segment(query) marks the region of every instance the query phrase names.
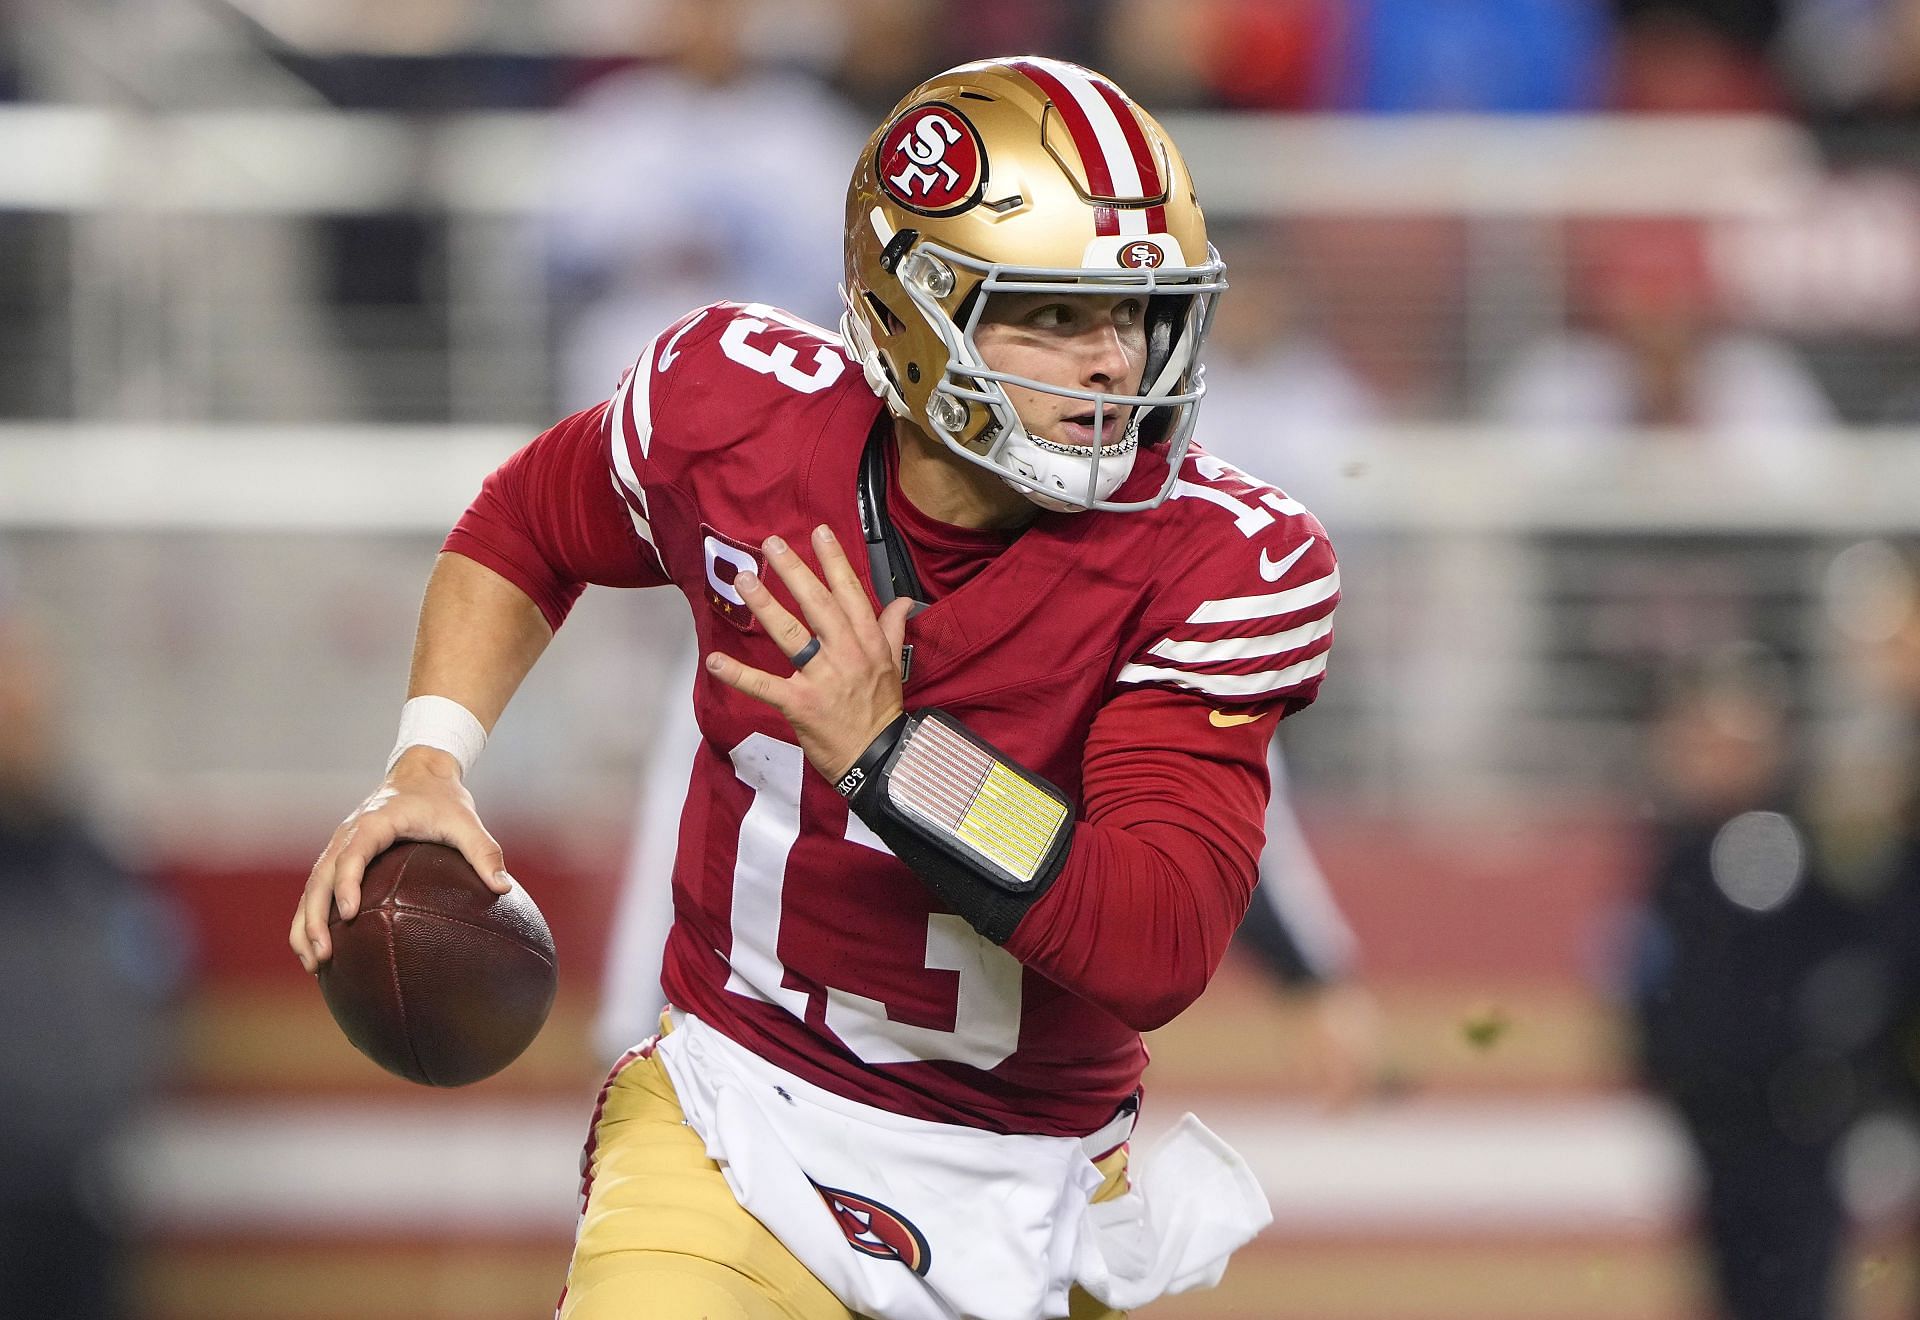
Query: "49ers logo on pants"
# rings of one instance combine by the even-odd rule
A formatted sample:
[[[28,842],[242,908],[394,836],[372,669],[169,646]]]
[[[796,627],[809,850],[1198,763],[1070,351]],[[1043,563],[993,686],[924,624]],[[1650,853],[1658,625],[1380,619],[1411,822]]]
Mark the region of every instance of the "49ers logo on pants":
[[[874,1258],[898,1260],[919,1275],[925,1276],[931,1264],[931,1249],[923,1233],[913,1224],[888,1207],[868,1198],[813,1182],[815,1188],[834,1215],[841,1230],[854,1249]]]
[[[956,109],[941,103],[926,103],[906,111],[886,130],[875,158],[880,185],[892,200],[917,213],[932,216],[952,215],[975,204],[980,198],[986,172],[986,153],[978,133],[969,120]]]

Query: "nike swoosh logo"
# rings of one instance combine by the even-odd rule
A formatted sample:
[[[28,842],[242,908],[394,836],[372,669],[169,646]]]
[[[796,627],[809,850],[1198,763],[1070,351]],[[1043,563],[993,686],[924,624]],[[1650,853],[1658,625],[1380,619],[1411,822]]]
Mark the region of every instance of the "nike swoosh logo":
[[[1317,538],[1310,538],[1284,559],[1276,563],[1269,558],[1266,550],[1261,550],[1259,568],[1263,579],[1270,582],[1279,580],[1312,546]]]
[[[1254,722],[1262,717],[1266,712],[1252,713],[1230,713],[1217,710],[1209,710],[1209,721],[1214,727],[1225,728],[1234,727]]]
[[[697,325],[707,313],[702,311],[672,336],[662,347],[657,359],[656,370],[660,372],[667,371],[677,359],[678,355],[676,347],[682,337]]]

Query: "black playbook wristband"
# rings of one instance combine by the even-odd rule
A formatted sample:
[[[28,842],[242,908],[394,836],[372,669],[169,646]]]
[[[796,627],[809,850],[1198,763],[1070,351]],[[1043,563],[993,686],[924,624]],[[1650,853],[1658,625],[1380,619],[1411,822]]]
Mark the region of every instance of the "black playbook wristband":
[[[1005,943],[1026,911],[1045,894],[1063,869],[1074,832],[1071,805],[1057,789],[1017,765],[943,711],[929,709],[894,722],[841,780],[853,812],[956,913],[992,942]]]

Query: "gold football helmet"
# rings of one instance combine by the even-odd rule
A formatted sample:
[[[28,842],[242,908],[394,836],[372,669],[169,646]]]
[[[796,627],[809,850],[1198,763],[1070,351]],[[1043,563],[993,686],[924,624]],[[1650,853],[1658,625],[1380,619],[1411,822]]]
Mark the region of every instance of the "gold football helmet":
[[[1200,352],[1224,278],[1182,157],[1156,121],[1104,77],[1077,65],[1039,57],[1015,57],[964,64],[923,83],[899,103],[864,148],[848,190],[844,337],[872,386],[893,411],[1047,508],[1128,510],[1156,507],[1173,487],[1204,389]],[[1138,291],[1147,308],[1147,359],[1137,395],[1065,387],[987,368],[973,335],[994,294],[1042,293],[1109,298]],[[1026,432],[1004,387],[1008,384],[1093,403],[1092,445],[1062,445]],[[1150,498],[1110,499],[1132,470],[1142,445],[1164,458],[1166,475]],[[1131,408],[1125,429],[1106,425],[1107,409]]]

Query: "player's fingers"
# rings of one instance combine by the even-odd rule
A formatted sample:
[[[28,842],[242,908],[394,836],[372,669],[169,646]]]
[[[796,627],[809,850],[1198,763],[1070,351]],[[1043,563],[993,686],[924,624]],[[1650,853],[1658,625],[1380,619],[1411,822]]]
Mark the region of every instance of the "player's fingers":
[[[907,623],[915,604],[912,600],[902,597],[892,601],[884,608],[877,621],[878,630],[885,640],[889,656],[897,660],[905,644]]]
[[[381,811],[378,805],[360,813],[346,831],[334,861],[331,891],[318,894],[309,905],[309,928],[312,933],[317,923],[318,941],[324,949],[327,924],[331,907],[338,906],[344,919],[358,911],[362,882],[366,866],[395,842],[399,834],[399,822]],[[322,959],[330,955],[322,951]]]
[[[813,543],[829,586],[848,624],[849,632],[870,660],[893,664],[898,649],[888,647],[874,611],[873,602],[842,546],[830,528],[822,524],[813,531]]]
[[[318,964],[314,958],[310,942],[305,934],[305,890],[297,904],[289,932],[290,947],[304,969],[310,974],[318,970]]]
[[[503,894],[511,891],[515,882],[506,869],[503,851],[498,843],[476,819],[468,827],[457,832],[457,836],[452,842],[495,894]]]
[[[307,910],[312,895],[317,886],[330,890],[332,858],[337,850],[337,834],[321,855],[310,872],[309,878],[296,904],[289,930],[289,946],[309,974],[318,970],[318,963],[314,956],[313,944],[307,930]]]
[[[341,864],[342,859],[352,849],[377,840],[379,834],[367,831],[364,824],[365,817],[361,816],[344,829],[340,840],[334,849],[329,888],[333,903],[343,920],[351,919],[358,913],[360,896],[360,881],[368,855],[349,880]]]
[[[799,604],[812,633],[817,634],[827,647],[846,635],[848,628],[847,617],[839,602],[801,557],[778,536],[767,538],[763,545],[771,565]]]
[[[878,642],[879,634],[873,623],[875,618],[871,601],[852,564],[829,526],[821,524],[812,532],[812,541],[828,586],[855,635],[870,646]]]
[[[307,956],[315,967],[329,959],[331,950],[327,927],[332,904],[332,891],[329,885],[319,884],[310,886],[303,897],[300,919],[300,933],[306,944]]]
[[[754,573],[742,572],[735,579],[735,586],[770,638],[790,659],[803,649],[813,637],[812,630],[783,607]]]
[[[706,667],[718,680],[749,696],[773,706],[785,715],[784,682],[765,672],[747,665],[721,652],[712,652],[706,658]]]
[[[344,825],[336,833],[312,870],[295,912],[289,938],[295,953],[306,970],[314,973],[330,954],[326,928],[336,881],[336,864],[346,829]]]

